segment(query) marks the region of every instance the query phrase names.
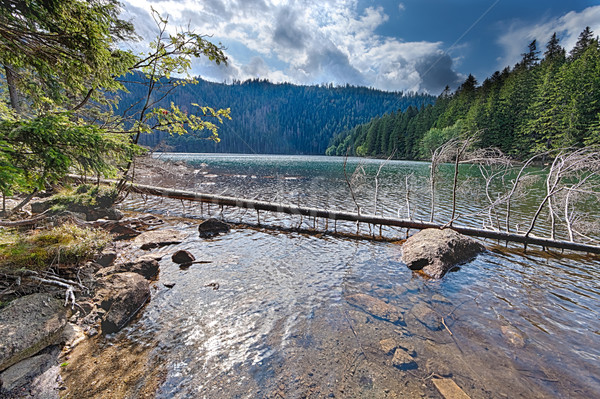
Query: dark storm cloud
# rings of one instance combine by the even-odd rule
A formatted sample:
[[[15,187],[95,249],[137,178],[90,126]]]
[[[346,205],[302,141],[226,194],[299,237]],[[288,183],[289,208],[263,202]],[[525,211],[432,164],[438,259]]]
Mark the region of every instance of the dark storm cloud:
[[[332,44],[327,46],[318,48],[313,48],[308,51],[308,61],[300,67],[300,71],[311,77],[319,76],[325,82],[331,82],[340,84],[347,83],[358,85],[366,85],[367,83],[361,73],[351,65],[348,56]]]
[[[421,78],[421,89],[424,89],[433,94],[438,94],[442,92],[447,84],[451,89],[455,89],[460,84],[462,80],[458,73],[452,69],[452,59],[448,54],[432,53],[423,57],[414,65]]]
[[[273,40],[278,44],[286,48],[299,49],[304,49],[307,36],[306,32],[297,26],[297,15],[291,7],[282,7],[276,16],[277,24],[273,36]]]

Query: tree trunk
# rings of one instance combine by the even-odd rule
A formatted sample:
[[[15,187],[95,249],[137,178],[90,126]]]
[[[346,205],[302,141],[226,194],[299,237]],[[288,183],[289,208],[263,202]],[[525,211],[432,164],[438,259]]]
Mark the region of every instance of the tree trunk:
[[[21,108],[19,98],[19,96],[16,85],[17,77],[12,66],[8,65],[4,65],[5,74],[8,88],[11,107],[18,113],[21,113]]]
[[[297,206],[289,204],[275,203],[209,194],[129,183],[125,183],[123,188],[129,191],[142,194],[212,204],[250,209],[258,211],[262,210],[272,212],[337,220],[341,220],[378,225],[383,225],[414,229],[443,228],[439,224],[378,216],[340,211]],[[513,234],[500,231],[480,229],[460,226],[453,226],[450,228],[464,235],[528,244],[600,254],[600,246],[590,245],[558,240],[553,240],[529,235]],[[116,180],[102,179],[103,183],[116,184]],[[70,178],[81,179],[81,176],[69,175]]]

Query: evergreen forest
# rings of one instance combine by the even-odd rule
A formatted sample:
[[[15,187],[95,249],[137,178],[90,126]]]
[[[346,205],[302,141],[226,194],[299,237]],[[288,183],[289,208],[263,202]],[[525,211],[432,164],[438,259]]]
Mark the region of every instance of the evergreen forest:
[[[454,93],[447,87],[434,104],[426,104],[420,107],[412,106],[401,112],[394,112],[357,126],[334,137],[327,150],[327,155],[350,155],[377,157],[393,157],[399,159],[430,159],[432,152],[443,143],[455,137],[477,133],[477,147],[496,147],[515,158],[522,158],[560,148],[577,148],[600,143],[600,48],[598,40],[588,26],[581,33],[576,44],[568,53],[560,44],[556,32],[541,52],[535,39],[527,46],[522,58],[514,67],[495,72],[480,84],[471,74]]]
[[[195,84],[179,85],[157,104],[168,109],[170,102],[178,104],[182,112],[190,112],[194,103],[207,104],[219,108],[229,108],[231,118],[220,125],[219,140],[207,140],[205,135],[191,132],[181,135],[158,131],[150,135],[142,135],[139,143],[152,148],[184,152],[251,153],[274,154],[324,154],[329,142],[334,135],[394,110],[405,110],[410,107],[417,108],[435,103],[435,97],[423,94],[382,91],[366,87],[322,85],[314,86],[301,86],[288,83],[275,84],[266,80],[256,79],[230,84],[215,83],[197,78]],[[144,75],[139,74],[122,78],[129,93],[121,95],[119,109],[136,111],[139,99],[145,97]]]

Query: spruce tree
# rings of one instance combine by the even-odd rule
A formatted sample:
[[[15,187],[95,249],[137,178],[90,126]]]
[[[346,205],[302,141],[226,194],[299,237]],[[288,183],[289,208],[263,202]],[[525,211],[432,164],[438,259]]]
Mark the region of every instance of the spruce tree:
[[[580,57],[583,53],[594,41],[593,37],[593,33],[590,27],[588,25],[580,34],[577,43],[571,51],[569,55],[571,60],[575,60]]]
[[[558,37],[555,31],[546,46],[546,50],[544,53],[544,60],[553,60],[557,58],[565,58],[565,50],[560,46]]]

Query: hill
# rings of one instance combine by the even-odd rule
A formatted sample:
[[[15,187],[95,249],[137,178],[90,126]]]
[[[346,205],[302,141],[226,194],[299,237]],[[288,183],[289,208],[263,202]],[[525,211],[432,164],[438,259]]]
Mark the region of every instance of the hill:
[[[479,132],[479,147],[494,146],[515,157],[526,157],[532,154],[560,148],[577,147],[600,143],[600,44],[587,27],[581,34],[576,45],[568,54],[559,44],[556,34],[548,41],[543,55],[537,49],[536,40],[530,43],[520,62],[513,67],[497,71],[480,85],[471,74],[453,94],[447,89],[437,99],[435,103],[418,109],[412,105],[405,111],[380,117],[342,133],[333,138],[326,154],[343,155],[350,149],[350,154],[362,156],[387,157],[391,155],[401,159],[429,159],[432,150],[445,141],[458,135]]]
[[[167,107],[172,100],[187,112],[193,103],[219,108],[231,108],[231,119],[220,125],[220,142],[216,143],[190,135],[173,137],[161,132],[142,136],[140,143],[155,148],[160,142],[167,144],[173,151],[189,152],[300,154],[324,154],[331,139],[334,135],[389,112],[431,104],[435,101],[435,97],[415,93],[387,92],[364,87],[323,85],[315,86],[300,86],[287,83],[277,84],[258,79],[230,84],[220,84],[199,79],[197,84],[178,87],[158,104]],[[124,109],[135,105],[136,101],[144,96],[143,85],[136,84],[135,80],[144,79],[141,74],[128,79],[127,87],[130,93],[122,95],[119,108]]]

